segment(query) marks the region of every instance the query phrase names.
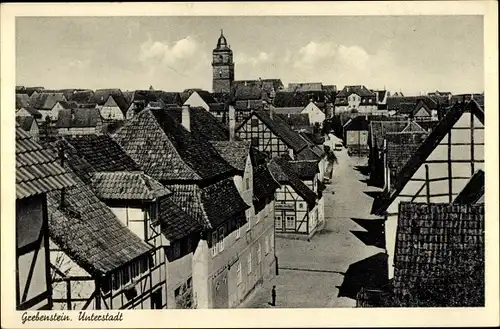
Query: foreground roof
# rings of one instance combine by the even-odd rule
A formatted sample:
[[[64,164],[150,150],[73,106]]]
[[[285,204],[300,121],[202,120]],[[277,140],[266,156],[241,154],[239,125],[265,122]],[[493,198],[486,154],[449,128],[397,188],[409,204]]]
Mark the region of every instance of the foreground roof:
[[[47,200],[49,215],[49,231],[51,239],[76,263],[92,275],[102,276],[140,258],[147,259],[152,247],[144,242],[121,222],[106,205],[95,196],[90,188],[81,181],[76,175],[72,174],[72,178],[77,182],[77,186],[65,190],[64,203],[61,208],[61,195],[59,191],[50,193]]]
[[[481,306],[472,301],[483,298],[478,289],[484,280],[484,248],[484,205],[427,204],[402,202],[400,206],[397,231],[394,270],[394,295],[403,304],[398,306],[409,306],[413,303],[423,303],[418,306]]]
[[[91,185],[94,192],[100,199],[119,200],[153,200],[170,194],[171,192],[161,184],[145,174],[141,172],[134,172],[120,171],[118,172],[98,172],[93,175],[91,181]]]
[[[101,119],[99,110],[96,108],[72,108],[70,109],[61,109],[58,114],[58,119],[56,123],[56,128],[89,128],[96,127]]]
[[[278,182],[274,179],[269,169],[266,164],[262,164],[253,168],[253,202],[259,202],[269,197],[274,197],[275,192],[280,186]]]
[[[72,186],[76,184],[67,171],[57,163],[56,157],[49,151],[33,140],[30,135],[19,127],[16,127],[16,198],[20,199]]]
[[[212,144],[221,156],[232,166],[239,171],[245,171],[246,161],[250,151],[250,143],[246,141],[213,141]]]

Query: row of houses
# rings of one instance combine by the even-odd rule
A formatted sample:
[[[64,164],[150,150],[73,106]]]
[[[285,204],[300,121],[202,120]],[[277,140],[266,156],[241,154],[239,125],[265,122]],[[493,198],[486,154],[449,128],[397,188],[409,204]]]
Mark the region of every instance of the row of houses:
[[[144,108],[125,119],[113,133],[99,129],[99,123],[93,122],[84,127],[72,123],[87,120],[105,121],[101,113],[108,108],[76,107],[66,114],[66,109],[59,109],[57,123],[64,119],[69,121],[69,128],[58,126],[54,134],[31,135],[23,120],[43,123],[41,117],[19,115],[16,133],[16,185],[17,309],[109,309],[226,308],[237,307],[250,293],[276,274],[275,234],[295,238],[310,238],[324,223],[322,190],[326,163],[325,152],[304,133],[292,128],[278,116],[268,111],[252,111],[242,124],[237,124],[235,106],[228,106],[228,125],[223,124],[205,108],[186,105],[152,106],[150,100]],[[94,113],[81,119],[78,113]],[[137,107],[141,96],[134,96]]]
[[[448,109],[438,123],[427,129],[416,122],[394,121],[370,121],[370,139],[373,150],[370,154],[372,169],[380,169],[378,177],[384,190],[373,202],[372,213],[383,218],[385,249],[387,257],[386,281],[377,285],[364,287],[358,295],[358,305],[363,307],[378,306],[401,306],[406,307],[429,306],[484,306],[484,193],[485,189],[484,156],[484,107],[474,100],[458,102]]]

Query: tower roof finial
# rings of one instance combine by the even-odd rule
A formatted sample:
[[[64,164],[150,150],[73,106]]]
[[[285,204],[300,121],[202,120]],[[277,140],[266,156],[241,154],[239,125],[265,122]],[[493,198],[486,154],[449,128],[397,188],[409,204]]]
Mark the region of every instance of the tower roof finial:
[[[217,48],[227,48],[227,41],[223,34],[223,29],[221,29],[221,34],[218,40],[217,44]]]

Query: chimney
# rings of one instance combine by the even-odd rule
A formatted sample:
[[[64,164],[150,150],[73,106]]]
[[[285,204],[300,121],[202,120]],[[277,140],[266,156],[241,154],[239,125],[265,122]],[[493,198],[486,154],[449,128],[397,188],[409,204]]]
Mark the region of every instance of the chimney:
[[[229,117],[229,139],[231,142],[234,141],[235,137],[235,128],[236,122],[235,113],[235,109],[233,105],[229,105],[228,111]]]
[[[183,126],[186,130],[191,131],[190,126],[190,105],[182,105],[182,117],[181,122]]]

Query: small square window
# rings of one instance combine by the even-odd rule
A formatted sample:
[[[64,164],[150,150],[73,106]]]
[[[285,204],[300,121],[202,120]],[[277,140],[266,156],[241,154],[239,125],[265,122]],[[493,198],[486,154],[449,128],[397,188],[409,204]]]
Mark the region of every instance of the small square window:
[[[256,147],[260,146],[259,145],[259,137],[252,137],[251,140],[251,146]]]
[[[259,120],[257,119],[251,119],[251,126],[254,127],[258,127],[259,125]]]

